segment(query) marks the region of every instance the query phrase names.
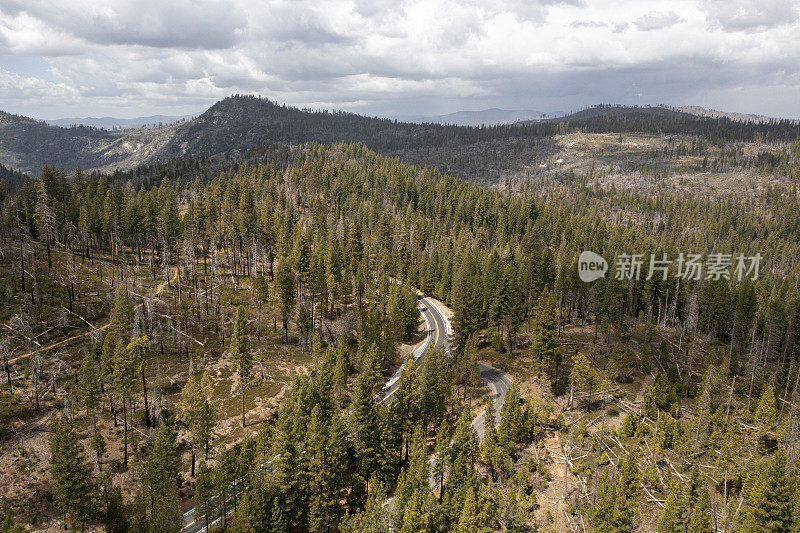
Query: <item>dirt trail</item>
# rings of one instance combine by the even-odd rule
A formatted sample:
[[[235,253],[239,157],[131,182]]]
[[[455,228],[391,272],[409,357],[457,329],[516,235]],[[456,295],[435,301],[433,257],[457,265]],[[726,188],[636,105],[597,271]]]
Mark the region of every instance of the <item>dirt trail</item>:
[[[110,320],[103,325],[83,333],[76,335],[67,338],[44,347],[41,347],[36,351],[41,352],[49,350],[65,344],[76,339],[82,338],[90,334],[94,331],[102,331],[108,328],[111,322]],[[159,296],[165,287],[172,282],[176,280],[177,276],[177,267],[172,267],[173,272],[169,281],[166,281],[157,286],[151,298],[155,298]],[[9,365],[19,360],[30,356],[32,352],[28,352],[15,358],[9,360]],[[144,302],[141,302],[134,307],[134,310],[142,306]]]

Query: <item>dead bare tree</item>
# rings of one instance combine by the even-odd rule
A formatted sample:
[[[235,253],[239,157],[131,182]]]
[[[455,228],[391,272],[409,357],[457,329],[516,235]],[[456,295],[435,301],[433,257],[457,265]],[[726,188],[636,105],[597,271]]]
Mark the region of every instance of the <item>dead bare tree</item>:
[[[4,335],[5,336],[0,337],[0,356],[2,359],[3,366],[7,376],[7,380],[10,394],[13,396],[13,385],[10,370],[10,352],[9,341],[8,337]]]

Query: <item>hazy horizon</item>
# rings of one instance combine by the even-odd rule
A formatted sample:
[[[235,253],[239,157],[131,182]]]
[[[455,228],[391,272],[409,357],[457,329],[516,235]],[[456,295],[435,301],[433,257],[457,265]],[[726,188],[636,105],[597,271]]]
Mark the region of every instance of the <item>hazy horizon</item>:
[[[406,121],[418,121],[428,118],[440,118],[453,115],[473,113],[477,114],[494,111],[509,113],[536,113],[550,118],[566,115],[599,105],[606,104],[617,105],[615,101],[614,102],[596,103],[568,109],[550,110],[522,109],[507,109],[495,107],[476,109],[461,109],[439,113],[421,114],[415,113],[401,114],[365,113],[357,111],[352,112],[364,115]],[[184,119],[189,120],[203,113],[218,101],[214,101],[207,107],[193,112],[180,115],[168,115],[164,114],[120,116],[116,115],[100,115],[43,117],[28,115],[23,115],[55,125],[65,126],[68,120],[95,121],[142,121],[146,119],[164,119],[173,122],[179,121]],[[765,115],[734,109],[721,109],[698,106],[712,112],[749,114],[763,116],[768,118],[798,120],[799,116],[785,116]],[[693,106],[693,104],[673,105],[660,102],[649,104],[619,104],[646,107],[654,107],[663,105],[676,108]],[[324,108],[320,107],[313,110],[343,110],[339,108]],[[280,106],[286,102],[277,102]],[[1,108],[0,111],[9,111]]]

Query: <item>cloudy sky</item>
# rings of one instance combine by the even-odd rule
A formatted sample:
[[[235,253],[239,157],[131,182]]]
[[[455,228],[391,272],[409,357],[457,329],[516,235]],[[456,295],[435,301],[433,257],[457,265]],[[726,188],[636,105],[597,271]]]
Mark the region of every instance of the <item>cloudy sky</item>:
[[[231,93],[255,93],[296,106],[334,108],[379,115],[434,114],[493,107],[551,112],[566,111],[597,103],[701,105],[718,109],[800,118],[800,24],[797,0],[575,0],[409,1],[397,0],[303,1],[109,0],[0,0],[0,109],[41,118],[107,115],[121,117],[198,112]]]

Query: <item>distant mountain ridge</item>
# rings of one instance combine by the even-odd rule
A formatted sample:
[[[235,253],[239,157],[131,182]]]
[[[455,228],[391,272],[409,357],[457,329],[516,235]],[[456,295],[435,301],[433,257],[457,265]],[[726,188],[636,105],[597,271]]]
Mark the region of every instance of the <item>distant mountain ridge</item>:
[[[790,120],[797,123],[798,119],[784,119],[776,117],[772,117],[763,115],[721,111],[713,109],[706,108],[699,106],[682,106],[674,108],[679,111],[703,117],[718,118],[727,118],[731,120],[743,122],[766,123],[784,120]]]
[[[311,142],[329,143],[338,141],[363,142],[374,149],[385,153],[410,148],[440,146],[449,143],[464,144],[491,137],[496,134],[473,129],[453,126],[414,124],[341,112],[303,110],[287,106],[281,106],[265,98],[250,96],[233,96],[220,101],[192,120],[154,127],[110,130],[87,126],[59,127],[25,117],[4,113],[0,114],[0,164],[37,174],[45,163],[70,170],[78,166],[86,170],[108,171],[133,168],[139,165],[167,161],[175,158],[194,157],[246,150],[265,143],[297,144]]]
[[[476,111],[460,111],[452,113],[440,115],[419,115],[397,116],[398,120],[417,123],[430,123],[447,124],[465,126],[487,126],[501,124],[512,124],[518,122],[544,118],[547,114],[540,111],[530,110],[507,110],[495,108]]]
[[[115,139],[115,134],[102,130],[80,126],[73,128],[64,128],[49,126],[45,122],[0,111],[0,164],[27,172],[38,172],[45,163],[65,168],[73,168],[77,166],[88,168],[99,166],[103,161],[103,157],[96,154]]]
[[[728,118],[702,117],[664,106],[638,107],[603,105],[585,109],[559,118],[540,118],[508,124],[480,127],[405,122],[336,111],[317,111],[281,105],[261,97],[237,95],[223,99],[195,118],[166,125],[113,130],[89,126],[59,127],[26,117],[0,112],[0,164],[36,175],[46,163],[70,172],[77,167],[104,172],[112,172],[188,158],[222,155],[235,157],[258,146],[273,144],[286,145],[307,143],[360,142],[378,153],[400,158],[412,164],[437,167],[467,179],[494,182],[506,171],[540,164],[553,147],[553,135],[578,130],[589,132],[646,132],[658,134],[681,134],[704,135],[710,138],[745,140],[758,136],[778,140],[793,140],[800,137],[800,127],[788,121],[765,123],[733,121]]]
[[[50,125],[62,127],[81,126],[87,126],[105,129],[120,129],[139,128],[148,126],[167,125],[184,120],[188,120],[200,114],[195,114],[178,116],[160,115],[156,115],[126,119],[113,117],[84,117],[80,118],[74,117],[69,118],[49,119],[43,121]]]
[[[647,117],[650,118],[691,118],[695,115],[665,106],[635,106],[613,105],[597,105],[582,109],[578,111],[556,117],[544,119],[550,122],[573,122],[584,121],[594,119],[627,118]]]

